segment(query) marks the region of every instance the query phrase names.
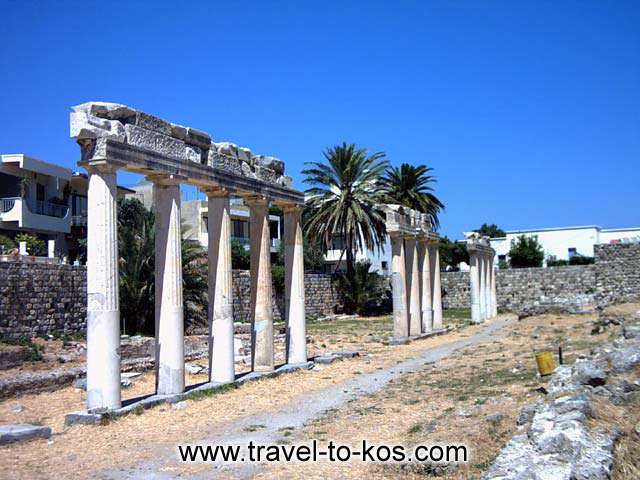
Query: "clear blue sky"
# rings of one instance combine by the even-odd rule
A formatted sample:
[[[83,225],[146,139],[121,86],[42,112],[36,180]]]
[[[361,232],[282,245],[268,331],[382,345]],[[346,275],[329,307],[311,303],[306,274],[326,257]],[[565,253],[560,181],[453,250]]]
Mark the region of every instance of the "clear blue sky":
[[[231,140],[256,152],[282,157],[300,189],[303,162],[321,159],[321,150],[344,140],[387,154],[392,162],[428,163],[438,176],[437,193],[448,208],[442,217],[442,232],[454,237],[487,221],[507,229],[593,224],[609,227],[640,226],[640,1],[558,1],[274,2],[142,2],[0,1],[0,153],[24,153],[73,168],[80,152],[68,135],[68,107],[91,99],[124,103],[173,121],[206,130],[217,140]],[[132,174],[118,178],[125,185],[137,181]]]

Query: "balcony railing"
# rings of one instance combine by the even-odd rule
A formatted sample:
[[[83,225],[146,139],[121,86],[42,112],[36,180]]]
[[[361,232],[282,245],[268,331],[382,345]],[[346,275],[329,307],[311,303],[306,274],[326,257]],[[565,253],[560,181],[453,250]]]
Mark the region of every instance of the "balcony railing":
[[[14,198],[4,198],[0,199],[0,213],[4,213],[8,212],[14,208],[16,199],[17,200],[19,200],[19,196]]]
[[[50,216],[58,218],[62,218],[66,216],[70,206],[65,205],[61,205],[43,201],[36,201],[29,205],[29,208],[33,213],[41,215]]]

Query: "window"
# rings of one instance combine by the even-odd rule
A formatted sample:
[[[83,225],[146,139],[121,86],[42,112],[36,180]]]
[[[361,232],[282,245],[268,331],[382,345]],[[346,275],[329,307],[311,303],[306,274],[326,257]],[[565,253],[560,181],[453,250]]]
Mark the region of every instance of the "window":
[[[381,263],[381,267],[383,271],[387,271],[388,269],[388,262],[386,261],[382,261]]]
[[[239,239],[244,238],[248,238],[248,222],[241,220],[236,219],[232,219],[232,236]]]
[[[576,248],[568,248],[568,254],[569,260],[577,254],[577,252]]]

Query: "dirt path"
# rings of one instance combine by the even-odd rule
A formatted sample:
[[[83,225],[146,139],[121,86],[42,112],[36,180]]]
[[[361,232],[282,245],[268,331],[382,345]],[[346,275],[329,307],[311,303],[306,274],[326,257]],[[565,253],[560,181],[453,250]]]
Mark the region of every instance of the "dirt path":
[[[290,399],[276,409],[246,416],[224,423],[217,427],[214,434],[189,442],[209,445],[246,445],[251,441],[257,444],[274,444],[282,441],[286,432],[298,430],[337,409],[362,397],[376,393],[385,388],[391,382],[406,374],[420,371],[462,349],[502,338],[501,328],[513,322],[513,317],[502,317],[478,328],[471,336],[450,341],[437,346],[416,351],[412,357],[397,364],[347,378],[324,388],[310,393],[303,393]],[[125,470],[108,469],[99,473],[99,477],[112,480],[130,478],[156,479],[161,478],[174,478],[179,474],[181,478],[246,478],[254,476],[262,469],[262,465],[249,463],[186,466],[178,461],[176,446],[159,445],[151,454],[151,458]]]

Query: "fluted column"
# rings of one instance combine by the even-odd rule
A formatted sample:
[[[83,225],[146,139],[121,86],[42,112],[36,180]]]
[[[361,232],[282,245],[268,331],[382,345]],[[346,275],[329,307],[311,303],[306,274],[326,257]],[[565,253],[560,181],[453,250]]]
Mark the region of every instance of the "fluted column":
[[[491,275],[492,271],[491,264],[491,260],[488,254],[485,254],[485,259],[484,257],[486,267],[485,274],[485,296],[486,314],[486,318],[489,318],[493,316],[492,313],[493,309],[492,305],[491,292]]]
[[[480,287],[479,291],[480,295],[479,301],[480,307],[480,316],[481,320],[485,320],[487,318],[486,297],[485,293],[486,287],[486,266],[484,256],[480,254],[478,257],[479,271],[479,283]]]
[[[480,260],[478,255],[474,250],[470,255],[470,286],[471,308],[472,322],[477,323],[483,322],[482,321],[480,306],[480,287],[479,266]]]
[[[273,330],[272,295],[272,285],[270,251],[270,239],[268,217],[268,199],[261,196],[252,196],[245,199],[250,208],[250,256],[251,290],[252,332],[252,366],[255,371],[269,371],[274,369]]]
[[[430,257],[433,259],[432,264],[433,289],[432,291],[433,313],[433,329],[443,329],[442,307],[441,298],[441,275],[440,270],[439,247],[438,243],[434,243],[431,247]]]
[[[287,362],[292,364],[307,362],[306,337],[306,325],[305,302],[303,243],[303,235],[301,221],[302,208],[296,205],[288,205],[283,207],[284,215],[285,268],[285,313],[287,328]]]
[[[409,325],[409,336],[415,336],[420,335],[422,323],[421,318],[420,295],[419,272],[417,246],[417,241],[415,237],[408,236],[405,240],[406,272],[406,285]]]
[[[90,167],[89,171],[87,236],[87,409],[91,411],[121,408],[120,371],[120,319],[118,289],[118,254],[116,204],[117,195],[116,174],[114,169]]]
[[[430,332],[433,328],[433,316],[432,297],[431,284],[430,259],[428,244],[426,240],[420,240],[418,243],[418,258],[421,276],[420,280],[421,290],[421,310],[422,332],[425,333]]]
[[[209,381],[226,383],[234,381],[235,377],[234,364],[234,337],[232,287],[231,223],[229,209],[229,196],[228,191],[221,189],[204,191],[208,197],[208,287],[209,307],[208,311],[209,323]]]
[[[173,178],[165,176],[154,176],[149,178],[154,184],[155,236],[155,297],[157,394],[164,395],[183,393],[185,384],[184,373],[184,326],[182,280],[180,192],[180,186]]]
[[[393,319],[394,323],[393,336],[396,338],[401,338],[408,337],[409,333],[409,328],[407,310],[406,279],[406,271],[404,241],[402,235],[398,233],[390,233],[392,252],[392,263],[391,267],[392,271],[391,279],[393,306]]]
[[[494,258],[492,258],[491,263],[491,287],[492,309],[492,316],[496,317],[498,313],[497,294],[497,271],[494,264]]]

